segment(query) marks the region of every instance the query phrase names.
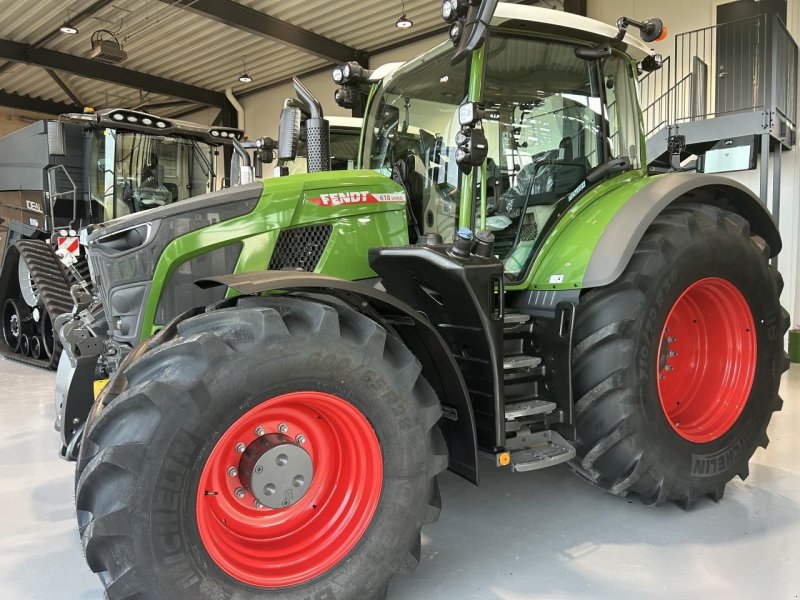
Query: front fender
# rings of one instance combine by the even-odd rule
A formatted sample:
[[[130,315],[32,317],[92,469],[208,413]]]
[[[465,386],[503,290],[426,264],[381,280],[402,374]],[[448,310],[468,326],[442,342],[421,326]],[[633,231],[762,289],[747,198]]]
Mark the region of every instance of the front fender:
[[[424,376],[436,393],[445,411],[440,425],[449,449],[449,469],[475,484],[478,485],[477,460],[477,442],[475,420],[468,391],[462,375],[447,345],[435,328],[414,309],[387,293],[367,284],[314,273],[294,271],[265,271],[214,277],[195,282],[201,287],[224,285],[241,294],[249,295],[276,291],[313,293],[327,295],[347,303],[357,310],[389,327],[396,332],[421,363]]]

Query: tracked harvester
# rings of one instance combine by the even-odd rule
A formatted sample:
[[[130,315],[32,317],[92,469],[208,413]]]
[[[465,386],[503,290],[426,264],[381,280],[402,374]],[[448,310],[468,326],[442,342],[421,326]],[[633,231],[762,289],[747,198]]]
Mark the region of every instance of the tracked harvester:
[[[309,174],[274,178],[91,227],[86,233],[94,294],[61,329],[66,368],[58,374],[66,458],[77,456],[76,505],[86,562],[99,574],[110,600],[217,598],[358,600],[383,597],[392,575],[413,569],[420,556],[420,528],[440,515],[437,475],[447,467],[477,485],[480,467],[532,471],[567,462],[584,479],[616,495],[637,495],[644,503],[692,506],[701,496],[719,500],[732,477],[746,477],[750,456],[767,441],[766,424],[781,405],[777,387],[788,362],[781,342],[789,320],[779,304],[781,277],[769,263],[782,247],[774,222],[757,197],[733,180],[694,172],[655,174],[647,170],[636,87],[637,69],[659,67],[646,44],[664,33],[660,20],[621,19],[615,27],[570,14],[512,4],[447,0],[442,11],[457,49],[446,43],[407,63],[369,71],[352,62],[333,71],[342,104],[366,99],[359,169],[329,173],[329,127],[318,102],[300,83],[282,115],[279,156],[293,157],[304,112]],[[113,376],[95,401],[91,389],[98,364]]]
[[[241,131],[230,128],[211,128],[126,109],[106,109],[96,112],[63,115],[57,120],[38,121],[0,140],[0,247],[4,248],[0,272],[0,306],[3,332],[0,351],[9,358],[48,368],[56,368],[61,346],[53,331],[54,318],[73,309],[74,302],[69,290],[76,284],[88,290],[89,273],[76,231],[83,227],[184,200],[216,189],[215,148],[243,136]]]

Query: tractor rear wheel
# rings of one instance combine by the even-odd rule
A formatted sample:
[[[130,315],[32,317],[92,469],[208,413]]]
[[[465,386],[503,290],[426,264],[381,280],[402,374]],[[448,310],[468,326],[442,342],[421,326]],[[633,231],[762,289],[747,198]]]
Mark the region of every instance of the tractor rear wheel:
[[[741,216],[710,206],[683,203],[660,214],[644,235],[623,275],[611,285],[586,292],[581,299],[574,326],[573,382],[578,443],[575,469],[593,483],[617,495],[637,494],[645,504],[661,504],[671,500],[688,509],[701,496],[721,499],[726,483],[738,474],[743,480],[748,474],[748,461],[758,446],[767,447],[766,429],[773,413],[783,405],[778,393],[781,373],[789,367],[782,340],[789,323],[788,315],[778,303],[783,280],[768,261],[769,249],[761,238],[750,235],[749,224]]]
[[[440,507],[436,475],[447,466],[447,452],[437,424],[442,412],[433,390],[422,377],[420,364],[402,342],[375,322],[349,308],[298,298],[240,298],[237,307],[214,310],[179,323],[176,336],[143,355],[114,377],[124,379],[123,393],[101,395],[90,415],[78,462],[76,505],[86,561],[101,576],[109,600],[170,598],[174,600],[199,598],[298,599],[316,598],[359,599],[383,597],[392,574],[412,569],[419,560],[421,525],[437,519]]]

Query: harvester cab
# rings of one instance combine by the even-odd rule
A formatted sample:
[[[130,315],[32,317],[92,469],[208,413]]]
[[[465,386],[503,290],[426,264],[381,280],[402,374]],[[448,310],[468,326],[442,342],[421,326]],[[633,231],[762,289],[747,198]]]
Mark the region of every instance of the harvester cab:
[[[5,231],[0,230],[3,257],[0,280],[3,337],[0,348],[5,356],[39,366],[56,368],[61,347],[54,335],[52,321],[58,314],[72,310],[71,286],[78,283],[87,288],[88,266],[82,255],[77,229],[178,202],[216,189],[216,147],[239,140],[243,134],[238,128],[208,127],[128,109],[105,109],[97,111],[61,115],[58,120],[37,122],[0,140],[0,216],[9,222]]]
[[[103,573],[109,599],[131,595],[190,599],[209,589],[267,599],[330,594],[349,600],[384,594],[390,577],[419,561],[420,527],[440,514],[437,474],[446,468],[478,484],[480,454],[493,466],[523,473],[567,462],[589,482],[617,495],[637,494],[645,503],[677,502],[688,507],[703,495],[719,499],[730,478],[747,475],[747,464],[779,403],[780,374],[789,366],[781,343],[789,318],[779,305],[781,278],[769,262],[782,247],[774,221],[755,195],[732,179],[696,173],[651,174],[646,170],[636,74],[656,59],[643,40],[663,34],[658,21],[620,20],[616,27],[562,12],[513,4],[448,0],[441,7],[452,41],[400,66],[367,70],[352,62],[333,71],[341,103],[365,102],[358,170],[330,172],[329,126],[317,100],[297,82],[298,99],[285,104],[278,144],[278,158],[294,157],[305,112],[309,173],[265,180],[97,227],[86,237],[97,303],[104,308],[105,328],[78,314],[60,331],[71,369],[58,374],[66,459],[77,459],[76,500],[86,554],[93,569]],[[168,538],[181,553],[181,580],[173,582],[156,540]],[[90,388],[99,364],[113,378],[95,401]]]

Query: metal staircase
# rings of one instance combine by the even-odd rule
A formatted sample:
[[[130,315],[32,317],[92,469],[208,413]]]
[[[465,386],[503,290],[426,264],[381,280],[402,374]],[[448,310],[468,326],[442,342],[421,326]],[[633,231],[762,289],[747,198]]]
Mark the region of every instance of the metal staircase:
[[[758,16],[695,30],[676,35],[673,55],[665,59],[661,69],[645,75],[640,81],[648,161],[649,165],[668,166],[670,142],[678,139],[682,148],[681,159],[700,157],[699,167],[707,172],[756,167],[756,158],[760,153],[760,198],[766,203],[768,196],[770,150],[774,155],[772,202],[770,207],[777,220],[780,171],[780,149],[790,149],[796,142],[798,47],[778,15],[763,14]],[[721,152],[731,157],[736,149],[737,155],[747,160],[747,147],[750,151],[750,165],[726,169],[717,159]]]

